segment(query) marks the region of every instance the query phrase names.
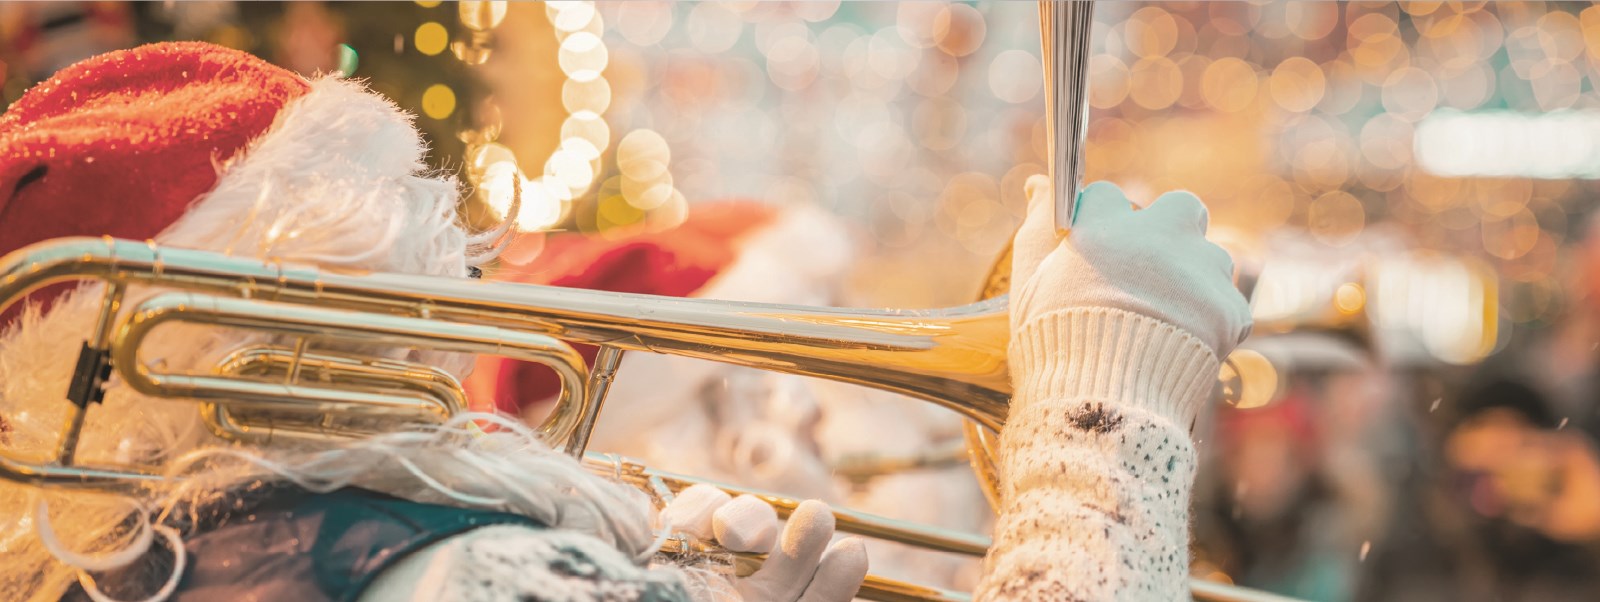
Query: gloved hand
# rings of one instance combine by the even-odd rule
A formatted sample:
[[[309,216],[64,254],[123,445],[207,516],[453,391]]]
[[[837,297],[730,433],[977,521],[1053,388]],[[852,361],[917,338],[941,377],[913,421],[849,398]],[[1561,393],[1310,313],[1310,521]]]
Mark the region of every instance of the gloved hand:
[[[1186,192],[1165,193],[1147,208],[1136,210],[1122,192],[1109,182],[1092,183],[1081,191],[1074,225],[1064,237],[1057,234],[1052,214],[1050,181],[1042,175],[1027,180],[1029,211],[1014,240],[1011,299],[1013,378],[1019,388],[1019,398],[1076,395],[1136,404],[1187,425],[1215,382],[1216,363],[1248,335],[1252,321],[1248,303],[1232,283],[1233,262],[1224,250],[1204,239],[1209,213],[1195,196]]]
[[[767,560],[757,572],[736,582],[734,586],[743,599],[753,602],[847,602],[853,598],[866,574],[868,565],[863,541],[848,536],[829,546],[835,527],[832,512],[827,504],[814,500],[804,501],[790,516],[780,538],[776,513],[768,504],[750,495],[733,498],[714,486],[702,484],[685,489],[664,509],[662,518],[675,530],[706,541],[714,541],[731,551],[768,554]]]
[[[1178,191],[1166,193],[1145,209],[1136,210],[1120,189],[1108,182],[1096,182],[1081,190],[1075,221],[1068,236],[1058,236],[1053,221],[1051,183],[1046,176],[1034,176],[1027,181],[1028,213],[1013,242],[1011,317],[1014,330],[1033,317],[1058,309],[1077,307],[1104,307],[1121,309],[1172,324],[1203,342],[1220,360],[1248,336],[1252,322],[1248,303],[1232,282],[1233,263],[1226,251],[1204,238],[1208,225],[1208,211],[1194,194]]]

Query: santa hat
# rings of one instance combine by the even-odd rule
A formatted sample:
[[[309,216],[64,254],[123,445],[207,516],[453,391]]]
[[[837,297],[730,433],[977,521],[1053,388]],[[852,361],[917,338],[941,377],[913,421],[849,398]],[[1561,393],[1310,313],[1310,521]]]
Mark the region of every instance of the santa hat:
[[[377,196],[408,192],[419,185],[432,187],[430,194],[455,196],[453,181],[422,182],[424,145],[408,116],[385,99],[352,82],[333,78],[310,80],[242,52],[202,43],[162,43],[106,54],[72,65],[27,92],[0,119],[0,254],[55,237],[105,235],[252,256],[294,257],[339,262],[375,257],[371,248],[318,235],[313,229],[384,202]],[[456,256],[439,266],[424,253],[400,253],[390,269],[465,274],[464,257]],[[307,194],[319,189],[362,190],[354,198],[319,204],[303,202]],[[425,219],[434,228],[453,225],[453,212]],[[400,236],[400,224],[389,224],[390,236]],[[453,211],[453,202],[439,205]]]
[[[598,237],[574,233],[552,233],[535,261],[528,267],[507,267],[487,275],[496,280],[616,292],[804,305],[826,305],[833,301],[831,292],[850,261],[851,253],[845,230],[836,220],[817,208],[786,208],[746,201],[722,201],[692,205],[684,223],[668,231],[640,232],[620,237]],[[520,416],[560,391],[554,373],[541,366],[491,357],[481,357],[466,384],[469,397],[485,405],[491,400],[497,410]],[[679,374],[655,388],[656,398],[672,396],[665,389],[696,381],[689,375]],[[672,363],[673,371],[692,370],[710,363],[696,361],[694,366]],[[579,352],[592,363],[596,349],[579,345]]]
[[[310,80],[241,52],[201,43],[167,43],[114,52],[73,65],[30,90],[0,118],[0,254],[56,237],[105,235],[241,256],[364,270],[465,277],[473,238],[459,226],[456,211],[459,195],[455,181],[430,174],[423,160],[426,147],[407,114],[359,84],[333,77]],[[6,415],[14,441],[49,435],[60,428],[65,401],[57,403],[73,372],[72,357],[92,326],[99,296],[88,290],[58,297],[48,312],[29,310],[0,333],[0,415]],[[152,403],[125,386],[113,385],[82,439],[81,456],[128,454],[154,458],[195,448],[208,438],[192,405]],[[174,327],[141,351],[178,369],[207,367],[245,340],[240,334]],[[460,372],[469,367],[470,357],[402,350],[382,350]],[[135,288],[126,301],[129,308],[152,291]]]

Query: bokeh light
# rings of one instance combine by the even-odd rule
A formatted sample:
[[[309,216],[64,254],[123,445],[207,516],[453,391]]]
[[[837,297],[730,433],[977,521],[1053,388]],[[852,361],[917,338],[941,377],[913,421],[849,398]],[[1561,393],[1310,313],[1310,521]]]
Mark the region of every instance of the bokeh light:
[[[450,117],[456,109],[456,94],[451,88],[443,84],[435,84],[425,89],[420,103],[423,113],[431,118],[441,120]]]
[[[1480,2],[1134,3],[1098,4],[1089,67],[1088,177],[1113,180],[1144,202],[1171,187],[1193,190],[1210,205],[1213,223],[1256,245],[1283,229],[1300,230],[1307,241],[1356,253],[1377,238],[1448,254],[1477,257],[1510,281],[1533,283],[1556,276],[1557,252],[1572,239],[1571,201],[1588,190],[1571,179],[1600,178],[1600,100],[1593,82],[1600,74],[1600,8],[1556,4],[1514,5]],[[1044,165],[1043,91],[1034,7],[1004,3],[626,3],[554,2],[543,5],[561,79],[546,85],[566,115],[551,118],[537,153],[516,152],[529,180],[567,189],[562,226],[601,236],[609,227],[658,223],[702,200],[744,198],[776,204],[817,203],[873,232],[865,274],[907,265],[919,253],[959,267],[946,274],[896,277],[914,287],[888,296],[931,304],[959,300],[957,283],[981,271],[1022,213],[1020,183]],[[504,29],[524,7],[486,3],[461,13],[463,31],[476,36],[473,19]],[[453,116],[434,101],[424,114]],[[483,129],[480,139],[493,142],[499,130]],[[464,35],[451,48],[477,42]]]
[[[506,16],[507,4],[504,0],[487,1],[483,0],[461,0],[458,5],[458,12],[461,23],[469,29],[477,31],[489,31],[500,25]]]
[[[449,42],[449,35],[444,26],[437,22],[426,22],[416,28],[413,37],[414,47],[420,52],[426,55],[437,55],[445,50]]]

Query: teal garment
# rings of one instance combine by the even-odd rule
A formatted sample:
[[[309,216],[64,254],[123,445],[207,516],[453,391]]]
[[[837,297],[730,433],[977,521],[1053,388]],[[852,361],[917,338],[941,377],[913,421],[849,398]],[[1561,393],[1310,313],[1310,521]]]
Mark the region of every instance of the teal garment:
[[[516,525],[545,528],[529,517],[500,512],[417,503],[366,490],[348,488],[325,494],[314,494],[281,485],[264,485],[239,497],[230,507],[188,513],[188,523],[172,525],[183,532],[188,566],[171,602],[251,601],[354,602],[382,571],[407,555],[445,538],[488,525]],[[170,573],[173,556],[163,548],[133,566],[94,577],[104,592],[118,599],[140,599],[155,592]],[[90,600],[80,587],[75,585],[63,601]]]

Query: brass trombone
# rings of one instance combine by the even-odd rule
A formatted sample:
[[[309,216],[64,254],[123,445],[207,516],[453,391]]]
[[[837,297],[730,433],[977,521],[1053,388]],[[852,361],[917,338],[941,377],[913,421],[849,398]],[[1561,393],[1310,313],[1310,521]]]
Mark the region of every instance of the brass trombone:
[[[106,290],[99,317],[82,350],[68,398],[73,405],[54,458],[42,464],[0,454],[0,479],[46,487],[132,490],[160,476],[135,466],[84,466],[75,457],[86,414],[114,369],[129,386],[148,395],[195,401],[212,432],[229,439],[352,437],[450,417],[465,406],[460,384],[444,371],[405,362],[311,348],[335,340],[382,347],[421,347],[441,351],[502,355],[550,365],[564,383],[555,408],[540,430],[547,440],[596,471],[665,497],[700,480],[585,450],[623,351],[649,351],[841,381],[908,395],[955,410],[967,418],[970,459],[992,501],[997,493],[993,437],[1003,426],[1010,394],[1006,360],[1008,259],[1001,258],[984,289],[985,301],[937,310],[856,310],[724,302],[391,274],[336,272],[112,239],[74,238],[39,243],[0,258],[0,310],[51,283],[90,279],[104,280]],[[1040,3],[1050,98],[1052,172],[1058,176],[1057,216],[1069,225],[1086,115],[1084,84],[1090,3]],[[296,340],[294,346],[254,345],[235,352],[209,373],[163,372],[140,361],[140,344],[155,328],[167,323],[192,323],[266,332]],[[986,538],[837,509],[839,530],[945,552],[982,556],[990,545]],[[859,597],[872,600],[965,600],[967,595],[869,576]],[[1217,602],[1274,602],[1285,598],[1243,588],[1197,580],[1190,582],[1195,599]],[[799,500],[717,483],[732,494],[757,494],[786,517]],[[174,291],[156,295],[124,311],[126,292],[141,285]],[[566,341],[600,346],[594,368],[585,366]],[[736,568],[747,572],[760,558],[737,554]],[[678,554],[707,552],[683,541],[670,544]]]
[[[233,438],[358,436],[411,423],[444,420],[462,407],[458,384],[439,371],[402,362],[324,351],[329,341],[504,355],[546,363],[560,374],[564,385],[556,408],[541,429],[548,441],[599,471],[668,495],[699,480],[657,471],[624,460],[583,452],[623,351],[649,351],[833,379],[911,395],[953,409],[986,428],[1002,428],[1009,394],[1005,358],[1008,319],[1004,297],[953,308],[909,311],[832,309],[671,298],[423,276],[336,272],[113,239],[74,238],[40,243],[0,258],[0,310],[40,287],[63,281],[97,279],[105,282],[105,303],[82,357],[72,391],[75,411],[63,430],[56,458],[40,465],[0,454],[0,478],[39,486],[130,490],[159,476],[132,466],[83,466],[74,457],[87,408],[114,369],[128,385],[146,394],[200,402],[206,420],[218,434]],[[160,325],[179,322],[257,330],[295,338],[293,346],[256,345],[228,356],[214,372],[159,372],[139,359],[141,342]],[[930,549],[978,556],[988,548],[988,539],[839,510],[839,529]],[[960,600],[964,595],[874,577],[863,587],[861,598],[882,600]],[[1196,581],[1193,592],[1201,600],[1274,600],[1260,592]],[[603,349],[594,369],[588,371],[563,340],[598,344]],[[123,312],[126,291],[138,285],[167,289]],[[785,515],[799,500],[718,484],[731,492],[758,494]]]

